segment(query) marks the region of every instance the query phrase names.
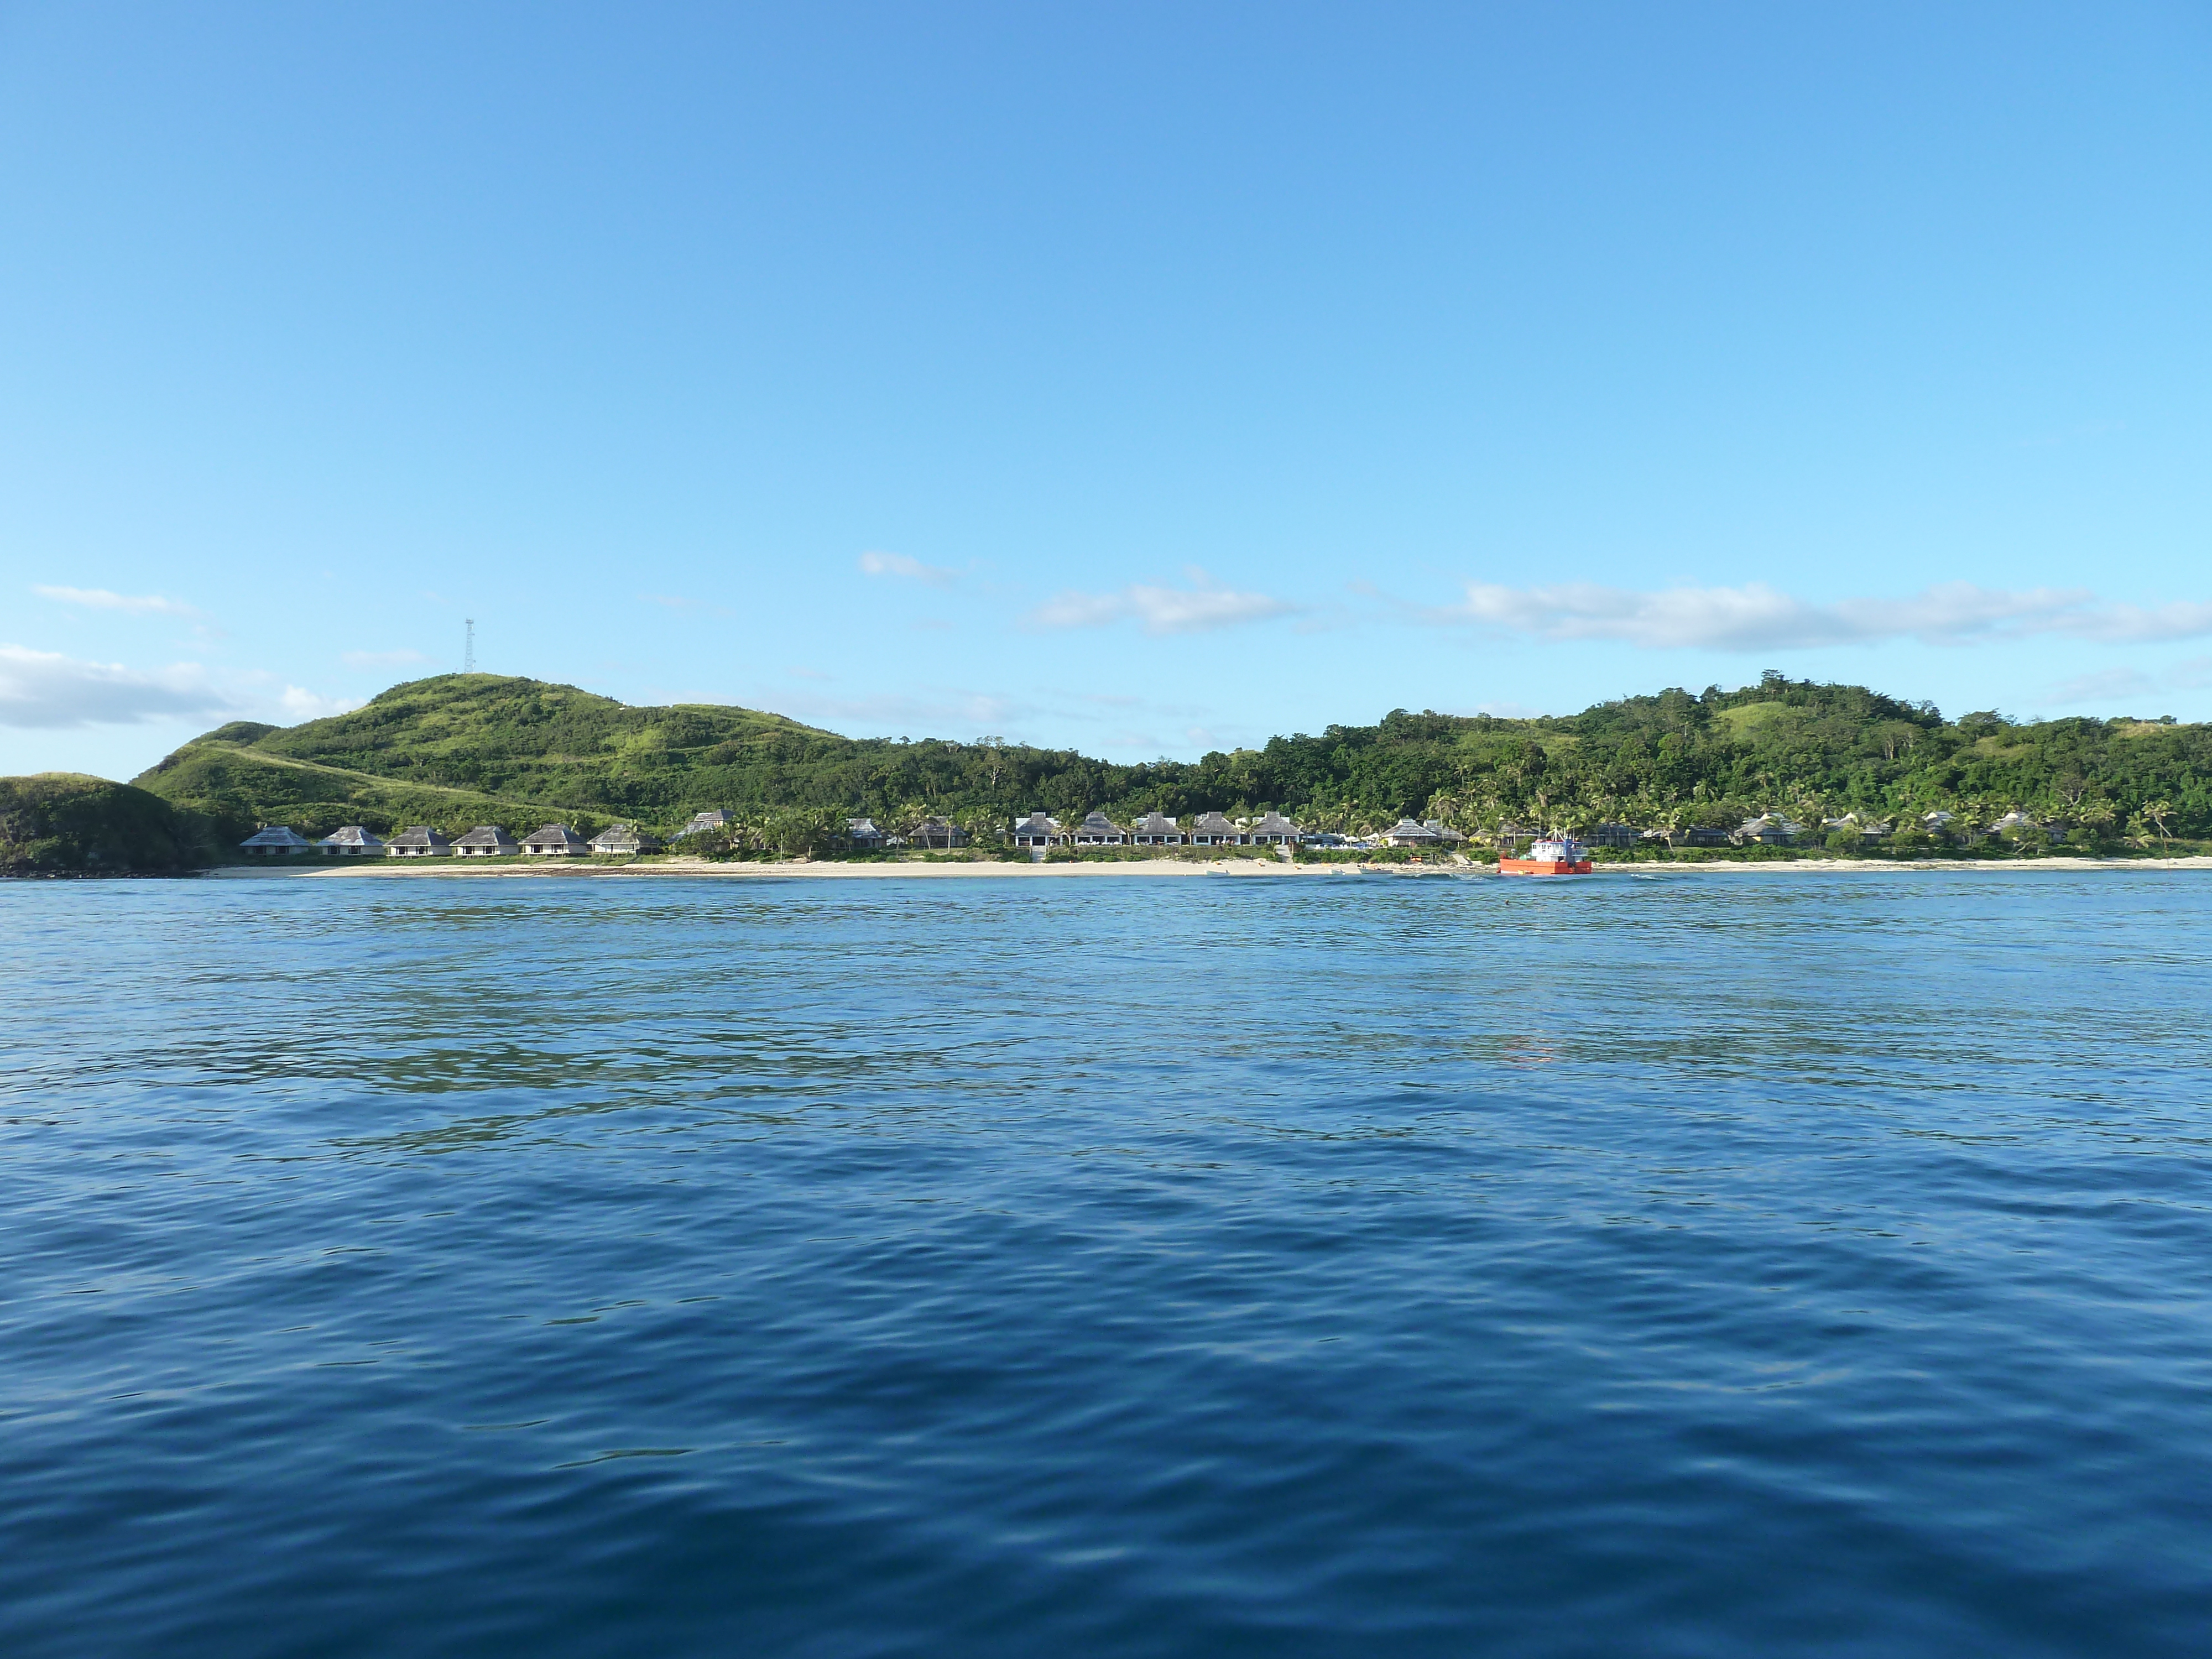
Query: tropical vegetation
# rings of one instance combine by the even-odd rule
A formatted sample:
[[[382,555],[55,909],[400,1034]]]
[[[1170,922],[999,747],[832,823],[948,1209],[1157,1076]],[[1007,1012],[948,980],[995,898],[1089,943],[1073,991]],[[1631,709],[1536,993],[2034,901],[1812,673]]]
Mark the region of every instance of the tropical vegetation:
[[[1964,845],[2011,814],[2004,849],[2171,849],[2212,835],[2212,726],[2132,719],[2016,722],[1989,710],[1948,720],[1930,704],[1771,673],[1735,690],[1676,689],[1600,704],[1573,715],[1524,720],[1395,711],[1371,726],[1334,726],[1199,759],[1119,763],[984,737],[972,741],[848,738],[769,713],[708,704],[637,708],[568,686],[489,675],[447,675],[396,686],[356,711],[287,728],[237,722],[189,743],[134,781],[234,842],[263,823],[288,822],[312,837],[350,823],[382,833],[414,823],[453,830],[499,823],[519,835],[555,817],[586,833],[619,819],[666,833],[705,807],[730,811],[732,830],[687,847],[795,850],[831,844],[848,814],[867,813],[890,833],[939,813],[994,841],[1016,815],[1042,809],[1066,821],[1096,807],[1122,821],[1151,809],[1181,817],[1213,809],[1240,817],[1276,808],[1316,829],[1368,832],[1407,816],[1437,819],[1468,835],[1625,823],[1681,842],[1771,811],[1844,851]],[[1923,820],[1946,812],[1953,822],[1929,832]]]
[[[0,872],[10,875],[140,872],[165,873],[206,865],[220,855],[217,827],[198,813],[138,788],[83,775],[52,773],[0,779]]]

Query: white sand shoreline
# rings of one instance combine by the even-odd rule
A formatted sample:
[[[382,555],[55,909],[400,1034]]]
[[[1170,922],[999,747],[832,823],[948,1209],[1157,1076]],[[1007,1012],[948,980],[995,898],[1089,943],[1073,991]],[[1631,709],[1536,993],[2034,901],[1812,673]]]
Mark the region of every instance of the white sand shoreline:
[[[1498,878],[1495,866],[1486,862],[1444,866],[1329,864],[1298,865],[1258,860],[1154,860],[1042,864],[996,861],[867,864],[837,861],[752,862],[676,860],[622,866],[514,860],[397,860],[386,859],[302,867],[225,866],[205,873],[215,878],[357,878],[571,879],[612,877],[682,877],[783,880],[1162,878]],[[1729,874],[1838,874],[1967,871],[2112,871],[2212,869],[2212,855],[2113,860],[2064,857],[2028,860],[1828,860],[1600,864],[1595,876]]]

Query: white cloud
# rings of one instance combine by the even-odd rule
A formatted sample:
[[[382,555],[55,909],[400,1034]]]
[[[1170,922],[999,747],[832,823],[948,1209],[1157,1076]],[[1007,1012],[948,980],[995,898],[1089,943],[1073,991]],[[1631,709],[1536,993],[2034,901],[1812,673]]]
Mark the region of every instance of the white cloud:
[[[932,586],[950,586],[957,579],[957,573],[948,568],[929,565],[909,556],[878,551],[867,551],[859,555],[858,568],[866,574],[878,576],[891,576],[919,581]]]
[[[1030,628],[1050,629],[1104,626],[1127,620],[1139,622],[1146,633],[1157,635],[1200,632],[1295,614],[1300,607],[1271,596],[1235,591],[1212,583],[1201,570],[1189,572],[1195,586],[1179,589],[1138,583],[1110,593],[1061,592],[1036,607],[1024,620]]]
[[[2057,634],[2109,642],[2172,640],[2212,634],[2212,605],[2181,601],[2154,607],[2104,604],[2087,589],[1994,590],[1963,582],[1939,584],[1903,599],[1861,598],[1820,603],[1798,599],[1764,584],[1642,592],[1581,583],[1523,589],[1469,582],[1466,604],[1432,613],[1434,619],[1560,641],[1612,640],[1653,648],[1690,647],[1752,651],[1911,638],[1930,643],[1956,643],[1976,638]]]
[[[362,706],[362,699],[326,697],[295,685],[287,684],[279,699],[283,709],[296,721],[304,721],[342,714]]]
[[[181,664],[151,673],[139,673],[114,664],[101,664],[10,645],[0,645],[0,726],[19,728],[58,729],[172,720],[229,717],[240,713],[236,702],[209,684],[198,665]]]
[[[349,651],[341,653],[341,661],[348,667],[356,669],[394,667],[428,662],[431,659],[422,653],[409,648],[399,648],[383,652]]]
[[[2174,641],[2201,637],[2212,633],[2212,604],[2175,601],[2151,608],[2122,605],[2096,606],[2063,630],[2091,639],[2128,643]]]
[[[2125,699],[2145,697],[2178,690],[2202,690],[2212,684],[2212,657],[2199,657],[2181,661],[2156,674],[2129,665],[2074,676],[2051,687],[2042,706],[2048,708],[2080,708],[2086,705],[2112,706]]]
[[[123,595],[106,590],[40,585],[32,590],[41,596],[62,603],[137,614],[161,614],[195,619],[203,613],[185,603],[158,595]]]

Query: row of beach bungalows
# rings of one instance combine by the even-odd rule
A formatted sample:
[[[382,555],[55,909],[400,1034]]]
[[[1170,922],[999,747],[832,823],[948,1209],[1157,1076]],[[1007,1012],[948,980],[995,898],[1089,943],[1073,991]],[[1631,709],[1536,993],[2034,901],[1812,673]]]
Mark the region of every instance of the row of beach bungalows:
[[[1095,810],[1071,828],[1042,811],[1014,822],[1010,837],[1016,847],[1033,850],[1052,848],[1297,846],[1360,848],[1380,844],[1402,848],[1440,848],[1458,845],[1463,838],[1437,821],[1405,818],[1373,838],[1354,841],[1334,834],[1310,831],[1272,810],[1250,824],[1239,824],[1217,811],[1199,814],[1186,830],[1179,819],[1154,811],[1125,827]],[[617,823],[586,840],[562,823],[546,824],[519,842],[500,825],[482,825],[451,839],[431,826],[411,826],[385,840],[357,824],[312,841],[286,824],[264,828],[240,845],[252,855],[282,855],[311,852],[344,856],[433,857],[638,855],[663,849],[661,840],[628,823]],[[969,832],[942,817],[930,817],[905,836],[886,836],[866,817],[848,818],[846,842],[860,851],[910,846],[926,848],[955,848],[969,845]],[[728,813],[715,810],[695,815],[675,839],[729,824]]]
[[[1187,830],[1176,818],[1154,811],[1125,828],[1101,811],[1093,811],[1072,829],[1040,811],[1014,823],[1012,837],[1015,846],[1036,850],[1063,845],[1080,848],[1124,846],[1274,846],[1364,847],[1375,841],[1354,842],[1333,834],[1309,831],[1273,810],[1249,825],[1240,825],[1217,811],[1198,815]],[[1456,844],[1463,838],[1435,820],[1421,823],[1406,817],[1374,840],[1395,847],[1437,848]]]
[[[344,827],[317,841],[311,841],[287,825],[263,829],[240,844],[248,854],[277,855],[316,851],[333,855],[408,857],[451,856],[474,857],[517,855],[548,857],[629,855],[660,850],[661,841],[628,824],[617,823],[586,841],[563,823],[549,823],[519,842],[500,825],[479,825],[464,836],[450,838],[429,826],[412,826],[385,841],[360,825]]]

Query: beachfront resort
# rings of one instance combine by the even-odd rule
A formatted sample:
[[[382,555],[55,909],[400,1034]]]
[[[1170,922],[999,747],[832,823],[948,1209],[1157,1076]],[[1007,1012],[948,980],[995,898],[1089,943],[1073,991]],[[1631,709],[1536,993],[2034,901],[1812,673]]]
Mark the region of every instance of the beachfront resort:
[[[1208,811],[1185,819],[1152,811],[1126,825],[1096,810],[1069,823],[1040,810],[1015,819],[995,836],[1000,846],[1040,857],[1055,849],[1261,848],[1354,852],[1385,848],[1454,852],[1471,839],[1437,819],[1401,818],[1388,829],[1362,837],[1309,830],[1272,809],[1254,819]],[[433,826],[413,825],[384,839],[358,823],[313,840],[289,825],[267,825],[239,844],[249,856],[298,855],[557,859],[635,857],[677,848],[686,839],[733,831],[738,822],[728,810],[700,811],[667,840],[621,821],[587,838],[563,823],[549,823],[520,840],[499,824],[479,825],[451,838]],[[1820,820],[1818,835],[1783,814],[1768,811],[1729,829],[1698,825],[1652,828],[1607,822],[1576,831],[1584,845],[1622,849],[1651,841],[1692,848],[1791,846],[1840,834],[1875,845],[1893,834],[1894,823],[1854,812]],[[943,817],[927,816],[902,833],[888,833],[864,815],[849,817],[833,842],[836,851],[855,854],[961,849],[975,844],[975,834]],[[2026,814],[2011,811],[1982,830],[1962,825],[1956,814],[1940,811],[1923,815],[1918,826],[1929,833],[1973,840],[2043,827]],[[1540,830],[1507,823],[1483,837],[1504,846],[1539,837]]]

